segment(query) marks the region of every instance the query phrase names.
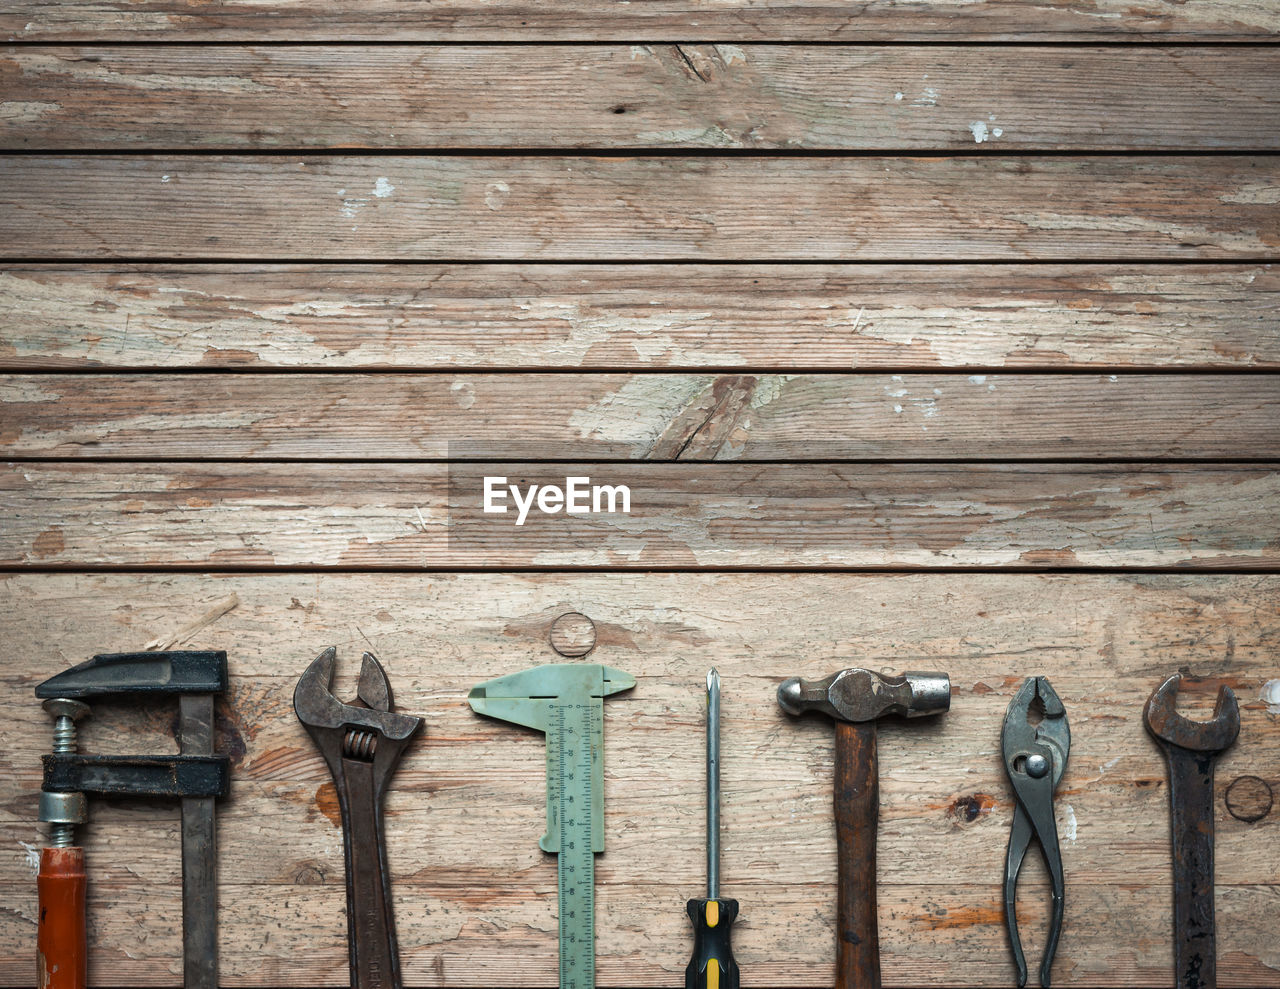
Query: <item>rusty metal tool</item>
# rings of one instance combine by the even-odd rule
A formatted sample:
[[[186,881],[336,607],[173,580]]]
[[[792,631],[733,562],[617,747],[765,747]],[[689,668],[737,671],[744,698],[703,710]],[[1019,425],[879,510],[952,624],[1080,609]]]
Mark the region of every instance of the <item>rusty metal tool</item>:
[[[51,824],[51,846],[42,852],[39,876],[38,975],[40,989],[84,989],[87,963],[85,928],[85,874],[83,849],[74,845],[74,827],[87,821],[87,796],[160,797],[181,799],[182,839],[184,985],[189,989],[214,989],[217,983],[215,798],[225,795],[229,784],[229,758],[214,752],[214,696],[227,690],[226,652],[170,651],[98,655],[43,682],[34,691],[55,720],[53,754],[44,756],[39,819]],[[77,754],[75,721],[90,713],[86,700],[116,697],[176,696],[179,704],[178,736],[181,754],[165,756],[92,756]]]
[[[1214,898],[1214,764],[1218,755],[1234,743],[1240,731],[1239,705],[1232,689],[1220,684],[1211,722],[1192,721],[1176,712],[1176,699],[1183,677],[1176,673],[1154,689],[1144,708],[1145,726],[1164,751],[1168,765],[1174,874],[1175,977],[1178,989],[1216,989],[1216,960]]]
[[[1019,933],[1016,912],[1016,881],[1032,838],[1037,839],[1051,879],[1051,919],[1039,974],[1040,986],[1049,988],[1052,965],[1061,931],[1064,911],[1064,874],[1053,806],[1053,794],[1063,775],[1069,754],[1070,733],[1064,705],[1045,676],[1028,677],[1009,704],[1002,731],[1002,758],[1016,798],[1006,858],[1004,884],[1005,917],[1020,989],[1026,985],[1028,973]]]
[[[603,801],[603,698],[635,687],[635,679],[627,673],[598,664],[549,664],[490,680],[473,687],[468,696],[471,707],[479,714],[536,729],[546,734],[546,831],[538,844],[543,851],[557,854],[559,923],[559,977],[561,989],[594,989],[594,854],[604,850]]]
[[[386,859],[382,803],[387,786],[407,746],[424,723],[421,718],[393,711],[392,692],[385,672],[373,654],[364,652],[356,699],[348,704],[339,700],[331,692],[337,650],[332,646],[320,653],[299,679],[294,695],[295,713],[320,751],[333,777],[343,826],[350,974],[352,989],[400,989],[401,981],[389,872]]]
[[[692,959],[686,969],[686,989],[739,989],[740,973],[731,950],[731,930],[739,908],[737,900],[721,898],[719,894],[720,864],[719,817],[720,787],[719,771],[720,753],[719,737],[721,692],[719,672],[712,668],[707,675],[706,771],[707,857],[707,897],[689,899],[686,910],[694,926],[695,940]]]
[[[813,710],[835,718],[834,802],[838,857],[836,989],[879,989],[881,984],[876,899],[876,836],[879,806],[878,799],[877,719],[890,713],[912,718],[939,714],[950,709],[950,680],[944,672],[910,672],[894,677],[863,669],[845,669],[818,681],[789,678],[778,687],[778,702],[784,711],[795,716]]]

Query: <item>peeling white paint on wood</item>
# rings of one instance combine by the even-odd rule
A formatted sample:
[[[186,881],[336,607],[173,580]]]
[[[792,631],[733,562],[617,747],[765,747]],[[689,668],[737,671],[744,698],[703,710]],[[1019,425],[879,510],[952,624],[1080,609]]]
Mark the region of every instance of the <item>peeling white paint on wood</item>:
[[[1062,833],[1064,839],[1071,844],[1075,844],[1077,839],[1078,831],[1078,823],[1075,811],[1071,804],[1064,804],[1064,817]]]
[[[0,102],[0,122],[12,124],[37,121],[49,114],[59,112],[62,108],[60,103],[34,100],[9,100]]]
[[[484,197],[486,206],[493,211],[500,210],[505,204],[510,191],[510,186],[504,181],[498,181],[489,184],[486,188]]]
[[[451,392],[458,407],[464,410],[469,409],[475,404],[475,388],[473,382],[465,377],[454,381],[450,388]]]

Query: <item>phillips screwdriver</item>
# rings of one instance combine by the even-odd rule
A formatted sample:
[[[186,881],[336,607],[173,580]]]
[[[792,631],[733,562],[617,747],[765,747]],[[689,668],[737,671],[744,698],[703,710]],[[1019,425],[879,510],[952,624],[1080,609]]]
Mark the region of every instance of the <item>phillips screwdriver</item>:
[[[730,941],[731,928],[738,911],[738,901],[719,897],[719,770],[720,678],[714,667],[707,676],[706,773],[707,829],[707,897],[688,900],[687,911],[693,923],[695,936],[693,956],[686,970],[686,989],[739,989],[739,970],[733,958]]]

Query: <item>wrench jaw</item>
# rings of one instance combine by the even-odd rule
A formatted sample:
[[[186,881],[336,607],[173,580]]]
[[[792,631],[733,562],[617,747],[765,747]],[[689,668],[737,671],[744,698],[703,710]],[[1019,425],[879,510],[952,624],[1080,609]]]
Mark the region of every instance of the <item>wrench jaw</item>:
[[[370,652],[363,655],[356,703],[341,702],[331,691],[337,648],[329,647],[320,653],[299,679],[294,696],[295,713],[325,760],[335,781],[341,810],[347,813],[346,761],[371,762],[370,773],[376,798],[381,798],[405,750],[423,724],[422,718],[391,711],[392,697],[388,679],[383,668]]]
[[[362,667],[358,683],[357,698],[371,709],[389,713],[394,706],[390,684],[383,668],[372,653],[366,651],[362,657]]]
[[[348,941],[351,967],[351,985],[356,989],[399,989],[401,984],[389,872],[386,860],[382,804],[388,784],[404,752],[424,722],[419,717],[393,712],[391,690],[384,670],[372,654],[364,653],[356,700],[346,704],[333,695],[331,688],[337,649],[330,647],[317,656],[299,679],[294,696],[295,712],[330,768],[342,818],[347,892]]]
[[[1174,674],[1157,687],[1149,697],[1144,710],[1144,721],[1149,732],[1160,743],[1198,752],[1218,753],[1228,748],[1235,742],[1240,730],[1239,705],[1233,690],[1225,684],[1219,686],[1212,720],[1204,722],[1190,720],[1176,711],[1176,699],[1182,680],[1182,674]]]
[[[346,813],[346,776],[345,756],[370,762],[377,796],[383,795],[404,751],[422,726],[422,718],[389,710],[392,696],[385,671],[371,653],[364,653],[355,704],[345,704],[332,694],[333,672],[338,650],[330,646],[311,662],[293,690],[293,710],[320,752],[338,789],[338,803]]]
[[[362,729],[399,742],[408,741],[419,729],[423,722],[421,718],[391,711],[391,693],[385,672],[372,654],[364,653],[356,703],[343,703],[331,692],[337,648],[329,647],[317,656],[300,678],[295,688],[294,707],[299,720],[315,739],[318,732],[343,728]]]

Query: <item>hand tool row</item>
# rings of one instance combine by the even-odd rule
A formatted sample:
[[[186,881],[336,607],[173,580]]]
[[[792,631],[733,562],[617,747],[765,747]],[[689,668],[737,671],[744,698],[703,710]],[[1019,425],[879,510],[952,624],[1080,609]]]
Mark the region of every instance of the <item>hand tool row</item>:
[[[173,651],[98,655],[49,679],[35,689],[55,721],[53,752],[45,757],[38,818],[50,825],[50,846],[42,851],[39,875],[38,984],[44,989],[84,989],[87,965],[84,851],[75,845],[75,827],[88,821],[87,796],[160,796],[181,800],[182,832],[184,983],[187,989],[215,989],[217,981],[214,803],[229,790],[229,758],[214,751],[213,699],[229,685],[226,652]],[[473,686],[467,698],[475,713],[536,729],[545,735],[546,830],[538,846],[557,857],[560,989],[595,989],[594,858],[604,850],[604,699],[637,685],[633,676],[598,663],[545,664]],[[332,693],[336,649],[330,646],[314,659],[296,683],[293,708],[332,773],[342,819],[351,985],[356,989],[399,989],[401,982],[382,807],[391,777],[424,720],[395,710],[389,678],[375,656],[365,652],[355,697],[346,703]],[[879,808],[876,722],[889,715],[911,719],[948,712],[953,694],[947,673],[911,671],[897,676],[851,667],[816,680],[788,678],[777,689],[777,702],[789,716],[817,712],[833,719],[835,732],[834,801],[838,867],[836,989],[874,989],[881,985],[876,896],[876,842]],[[1167,755],[1173,840],[1175,957],[1178,989],[1212,989],[1215,985],[1213,779],[1215,757],[1234,743],[1240,730],[1239,705],[1230,687],[1220,684],[1212,721],[1193,721],[1175,711],[1182,675],[1174,674],[1155,687],[1144,710],[1145,724]],[[1009,941],[1020,988],[1028,978],[1016,913],[1016,883],[1032,839],[1038,843],[1051,879],[1052,910],[1038,980],[1047,988],[1064,916],[1065,882],[1052,801],[1069,756],[1070,734],[1065,707],[1046,676],[1029,676],[1010,702],[1001,731],[1002,760],[1016,800],[1006,856],[1004,902]],[[719,734],[721,683],[714,668],[706,680],[707,893],[686,903],[694,931],[693,956],[686,970],[686,989],[736,989],[741,980],[729,940],[739,903],[719,895]],[[96,756],[77,753],[75,722],[89,713],[88,700],[120,696],[177,696],[179,755]]]

